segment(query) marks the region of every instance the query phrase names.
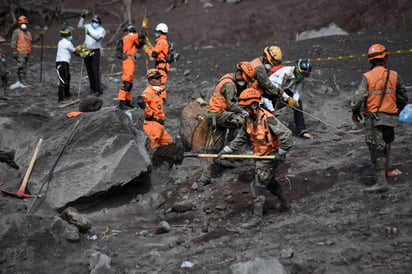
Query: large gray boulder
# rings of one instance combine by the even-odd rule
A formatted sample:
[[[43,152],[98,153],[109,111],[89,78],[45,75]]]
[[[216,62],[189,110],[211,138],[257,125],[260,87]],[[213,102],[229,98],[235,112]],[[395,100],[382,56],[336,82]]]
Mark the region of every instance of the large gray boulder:
[[[44,140],[28,183],[28,188],[32,194],[41,193],[44,200],[51,207],[57,210],[65,208],[69,204],[80,200],[85,201],[88,197],[95,198],[111,189],[125,185],[149,170],[151,161],[147,146],[147,135],[135,127],[130,116],[115,108],[106,108],[99,111],[84,113],[76,117],[68,118],[64,115],[45,114],[41,116],[36,115],[36,111],[32,110],[25,117],[30,127],[21,127],[22,120],[21,113],[13,117],[6,118],[9,130],[20,128],[18,132],[13,132],[14,140],[2,140],[7,146],[15,149],[19,166],[21,167],[20,176],[23,176],[38,140],[41,136]],[[22,177],[16,179],[14,188],[17,189]]]

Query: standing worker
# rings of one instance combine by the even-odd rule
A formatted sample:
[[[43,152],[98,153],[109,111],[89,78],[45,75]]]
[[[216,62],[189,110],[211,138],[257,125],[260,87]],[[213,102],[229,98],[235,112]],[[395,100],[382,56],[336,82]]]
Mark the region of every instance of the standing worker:
[[[18,17],[18,28],[13,32],[11,40],[11,47],[15,61],[16,61],[17,69],[18,82],[12,85],[16,87],[20,87],[24,88],[30,86],[26,78],[26,71],[28,60],[28,58],[31,53],[31,43],[37,43],[44,34],[44,32],[40,32],[39,35],[34,38],[33,39],[29,30],[28,31],[28,26],[29,22],[26,16],[22,15]]]
[[[126,24],[123,29],[124,34],[122,38],[123,42],[122,67],[123,72],[122,75],[122,84],[121,88],[118,93],[119,107],[120,109],[124,110],[133,109],[132,100],[132,96],[131,92],[133,85],[135,73],[136,57],[137,49],[142,47],[144,44],[144,36],[143,32],[139,33],[136,32],[136,28],[131,24]]]
[[[312,64],[306,59],[297,59],[294,66],[283,66],[271,74],[269,78],[274,85],[279,88],[283,88],[284,92],[282,93],[281,98],[274,100],[275,102],[278,100],[282,100],[283,104],[275,103],[276,110],[274,108],[272,101],[266,98],[262,99],[264,107],[270,111],[275,111],[287,105],[288,105],[292,98],[297,102],[297,106],[294,107],[294,120],[298,136],[308,139],[314,139],[314,136],[310,134],[306,128],[303,112],[303,106],[301,98],[301,93],[305,78],[310,77],[312,69]]]
[[[100,78],[100,49],[102,46],[102,42],[106,34],[105,29],[101,26],[102,22],[100,17],[95,14],[91,20],[91,23],[85,24],[85,19],[88,12],[87,10],[82,10],[80,19],[78,25],[78,29],[85,31],[85,44],[87,48],[92,50],[92,53],[84,59],[86,67],[90,85],[91,92],[90,93],[96,96],[100,96],[102,93]]]
[[[251,189],[254,200],[254,205],[253,218],[248,222],[241,225],[242,228],[251,228],[260,225],[262,222],[263,209],[265,201],[265,196],[266,190],[277,196],[280,202],[278,209],[281,211],[287,211],[290,207],[283,194],[281,186],[275,179],[275,171],[278,165],[282,163],[286,160],[286,155],[292,146],[293,142],[292,137],[292,132],[268,111],[260,107],[261,97],[260,92],[252,88],[247,88],[239,95],[239,103],[249,114],[245,119],[244,124],[234,140],[232,141],[219,152],[218,157],[225,154],[231,153],[249,143],[253,145],[253,154],[257,156],[275,155],[274,159],[266,160],[255,160],[255,179],[251,183]]]
[[[247,116],[247,112],[238,104],[238,97],[243,90],[245,89],[247,84],[252,81],[255,71],[249,62],[240,62],[236,67],[236,73],[229,73],[222,76],[216,86],[213,94],[209,100],[208,111],[207,115],[208,119],[208,123],[211,128],[210,145],[211,153],[218,153],[224,146],[228,129],[233,132],[240,128],[244,122],[244,117]],[[212,170],[216,162],[220,161],[209,158],[200,178],[199,181],[202,185],[206,185],[212,182]]]
[[[373,44],[368,51],[368,60],[372,66],[368,72],[364,73],[360,85],[356,91],[351,103],[352,113],[352,119],[355,124],[359,124],[363,116],[365,119],[365,141],[369,149],[371,160],[374,165],[376,182],[373,186],[365,188],[365,192],[385,192],[389,190],[386,179],[386,172],[385,168],[387,165],[385,156],[389,156],[389,148],[395,137],[394,128],[398,120],[398,115],[408,102],[407,92],[403,83],[397,71],[387,69],[387,61],[388,53],[386,48],[380,44]]]
[[[71,78],[70,71],[70,67],[71,53],[73,53],[77,56],[80,56],[80,52],[74,47],[71,41],[73,40],[73,28],[67,26],[63,26],[60,31],[61,40],[58,42],[56,58],[56,68],[59,81],[58,92],[58,103],[70,99],[71,95],[70,90],[70,82]]]
[[[146,76],[148,81],[148,87],[143,91],[142,95],[138,97],[137,102],[140,107],[144,110],[145,115],[145,119],[143,129],[151,140],[151,148],[155,149],[160,145],[168,145],[174,142],[173,138],[169,135],[164,126],[165,116],[163,101],[161,95],[162,90],[160,86],[161,84],[161,78],[162,76],[158,69],[149,69]]]
[[[147,55],[155,59],[155,68],[160,72],[162,76],[160,86],[162,89],[161,98],[166,100],[167,96],[166,87],[165,87],[168,77],[168,73],[170,70],[170,63],[165,59],[169,54],[170,49],[167,35],[168,33],[168,26],[164,23],[159,23],[155,29],[155,42],[156,42],[155,46],[152,46],[149,39],[147,37],[148,45],[146,51]]]
[[[280,48],[276,46],[269,46],[264,48],[262,56],[254,59],[250,62],[255,71],[255,75],[254,77],[257,81],[253,82],[250,86],[260,92],[262,96],[269,98],[270,100],[274,100],[278,96],[283,94],[283,89],[275,86],[269,79],[269,72],[273,66],[277,66],[281,64],[282,56],[282,52]],[[296,107],[298,102],[292,98],[288,102],[291,106]]]

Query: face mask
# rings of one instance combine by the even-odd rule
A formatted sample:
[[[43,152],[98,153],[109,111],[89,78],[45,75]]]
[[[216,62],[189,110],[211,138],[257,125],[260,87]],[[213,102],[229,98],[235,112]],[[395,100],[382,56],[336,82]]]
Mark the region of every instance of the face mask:
[[[160,33],[155,33],[155,38],[156,38],[160,37]]]
[[[159,92],[163,90],[162,89],[160,86],[153,86],[153,89]]]
[[[74,40],[73,39],[73,36],[69,36],[66,38],[70,41]]]
[[[93,29],[97,29],[99,26],[99,24],[94,22],[91,24]]]
[[[244,81],[237,81],[237,84],[242,87],[246,85],[246,82]]]
[[[27,29],[27,25],[25,24],[21,24],[21,26],[20,26],[22,30],[26,30]]]
[[[264,65],[266,70],[270,70],[272,67],[272,65],[270,64],[266,64]]]

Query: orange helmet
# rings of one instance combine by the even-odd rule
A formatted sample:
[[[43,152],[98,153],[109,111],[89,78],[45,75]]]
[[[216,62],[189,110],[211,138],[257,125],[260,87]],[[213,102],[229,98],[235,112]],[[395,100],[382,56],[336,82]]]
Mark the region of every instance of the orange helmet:
[[[388,52],[386,48],[383,45],[379,44],[373,44],[368,50],[368,61],[370,61],[373,59],[381,59],[387,56]]]
[[[268,61],[272,66],[279,65],[281,62],[282,57],[282,53],[280,48],[276,46],[269,46],[264,49],[264,55]]]
[[[161,76],[160,72],[156,69],[150,69],[148,70],[146,75],[147,79],[157,79],[161,78]]]
[[[253,79],[255,75],[255,71],[251,64],[248,62],[241,62],[237,64],[236,67],[242,74],[242,78],[247,82],[248,82]]]
[[[260,103],[261,101],[261,94],[256,89],[252,88],[248,88],[241,92],[241,93],[239,97],[239,101],[238,104],[244,106],[248,106],[255,102]]]
[[[28,20],[26,16],[21,15],[21,16],[18,17],[18,24],[28,24]]]

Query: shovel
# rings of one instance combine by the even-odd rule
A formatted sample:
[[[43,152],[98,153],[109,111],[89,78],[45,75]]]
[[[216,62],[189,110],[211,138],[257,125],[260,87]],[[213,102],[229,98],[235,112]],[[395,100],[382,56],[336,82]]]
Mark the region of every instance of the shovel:
[[[258,159],[262,160],[267,159],[275,159],[275,155],[259,156],[255,155],[239,154],[238,155],[234,154],[224,154],[219,158],[226,159],[230,158],[233,159]],[[193,152],[184,152],[183,157],[187,157],[204,158],[218,158],[218,154],[204,154]]]
[[[25,175],[25,176],[17,193],[10,192],[3,190],[1,190],[4,194],[21,198],[28,197],[36,197],[36,195],[34,195],[26,194],[25,191],[29,178],[35,162],[41,145],[44,139],[40,138],[36,147],[30,163]]]

